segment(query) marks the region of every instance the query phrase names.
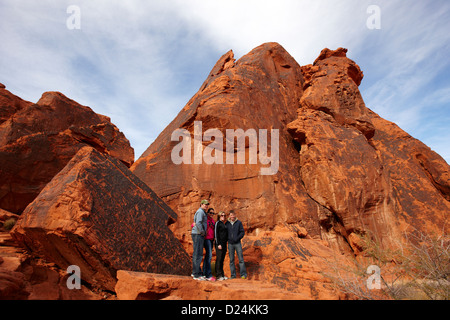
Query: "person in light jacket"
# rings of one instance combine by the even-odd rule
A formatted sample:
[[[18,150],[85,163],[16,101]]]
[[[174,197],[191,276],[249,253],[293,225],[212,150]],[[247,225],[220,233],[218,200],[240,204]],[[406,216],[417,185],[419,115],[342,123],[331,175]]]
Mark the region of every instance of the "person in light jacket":
[[[230,262],[231,279],[236,278],[235,257],[235,252],[237,253],[239,262],[239,267],[240,275],[242,279],[247,279],[247,274],[242,249],[241,240],[244,236],[245,232],[241,221],[237,219],[236,215],[234,211],[230,211],[227,229],[228,229],[228,246]]]
[[[206,212],[209,206],[209,200],[202,200],[199,208],[196,212],[194,216],[194,221],[191,233],[192,238],[193,242],[193,270],[192,275],[194,280],[205,280],[206,278],[202,275],[202,271],[200,267],[203,257],[204,240],[206,235],[207,225],[207,217]]]

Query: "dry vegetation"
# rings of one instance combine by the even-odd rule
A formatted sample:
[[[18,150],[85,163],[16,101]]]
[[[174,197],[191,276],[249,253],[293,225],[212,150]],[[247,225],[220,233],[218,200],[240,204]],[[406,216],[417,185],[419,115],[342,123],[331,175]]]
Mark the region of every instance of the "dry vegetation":
[[[323,274],[331,280],[338,290],[347,294],[352,298],[369,300],[382,299],[431,300],[450,300],[450,237],[445,233],[438,235],[427,235],[416,231],[405,235],[405,241],[401,244],[397,244],[395,249],[385,249],[379,242],[368,236],[364,236],[364,251],[354,259],[343,263],[341,258],[329,263],[329,271]]]

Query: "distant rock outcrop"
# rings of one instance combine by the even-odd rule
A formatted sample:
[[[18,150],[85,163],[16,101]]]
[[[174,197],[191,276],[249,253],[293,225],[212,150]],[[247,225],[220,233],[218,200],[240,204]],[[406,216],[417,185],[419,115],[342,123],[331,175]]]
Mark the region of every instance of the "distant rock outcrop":
[[[25,101],[6,90],[4,86],[0,86],[0,208],[20,214],[45,186],[68,162],[76,153],[80,149],[85,146],[91,146],[102,152],[117,158],[130,167],[134,160],[134,151],[129,142],[108,117],[94,113],[91,108],[81,105],[58,92],[46,92],[36,104]]]
[[[176,219],[176,214],[141,181],[131,173],[127,167],[117,159],[101,153],[91,147],[83,147],[72,159],[46,186],[39,195],[23,212],[11,233],[17,242],[35,254],[55,263],[64,270],[72,264],[80,268],[82,279],[91,284],[113,291],[116,280],[116,271],[120,269],[168,274],[190,275],[191,269],[191,260],[179,242],[168,228],[168,224]]]

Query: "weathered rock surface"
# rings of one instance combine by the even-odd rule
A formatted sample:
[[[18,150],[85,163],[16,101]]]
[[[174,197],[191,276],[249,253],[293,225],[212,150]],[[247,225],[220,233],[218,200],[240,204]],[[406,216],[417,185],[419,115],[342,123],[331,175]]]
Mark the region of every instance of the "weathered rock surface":
[[[417,230],[426,233],[449,231],[445,223],[450,211],[449,193],[450,179],[450,168],[442,158],[422,143],[412,137],[392,123],[381,118],[366,107],[358,89],[363,76],[358,66],[351,60],[346,57],[346,49],[341,48],[335,51],[324,49],[313,65],[306,66],[302,69],[308,79],[298,112],[297,119],[288,125],[288,129],[297,143],[301,145],[300,158],[300,175],[309,196],[322,206],[329,210],[330,214],[320,219],[321,226],[327,231],[328,236],[343,240],[351,246],[354,252],[359,252],[357,243],[360,235],[370,233],[384,243],[389,244],[401,238],[401,232]]]
[[[22,100],[5,89],[0,87],[0,207],[19,215],[25,208],[39,193],[50,180],[55,176],[82,147],[89,145],[102,152],[118,158],[128,166],[134,162],[134,151],[125,137],[114,124],[110,123],[110,118],[94,113],[91,108],[81,105],[57,92],[46,92],[36,104]]]
[[[188,242],[190,238],[189,231],[193,213],[197,209],[202,198],[209,198],[216,210],[235,210],[249,232],[258,228],[270,229],[280,223],[296,224],[300,223],[307,227],[310,234],[319,237],[320,231],[317,215],[323,208],[309,198],[298,173],[300,169],[297,149],[286,127],[295,117],[303,92],[304,81],[300,66],[279,44],[269,43],[256,48],[235,63],[232,50],[220,58],[198,92],[187,104],[179,114],[130,169],[145,182],[175,211],[179,214],[179,218],[173,228],[175,235]],[[172,149],[178,142],[171,142],[171,135],[176,129],[185,128],[194,138],[194,121],[202,121],[203,132],[209,129],[218,128],[226,138],[228,129],[256,129],[266,129],[268,145],[271,146],[271,129],[279,129],[279,171],[273,175],[260,175],[261,169],[270,166],[259,161],[255,164],[249,164],[249,154],[250,142],[245,143],[246,164],[227,164],[224,157],[223,164],[185,164],[175,165],[171,158]]]
[[[179,242],[168,228],[168,224],[176,219],[176,214],[141,181],[131,173],[127,167],[117,159],[101,153],[91,147],[83,147],[73,158],[52,180],[22,214],[11,233],[18,242],[30,251],[55,263],[64,270],[70,265],[78,265],[81,270],[81,278],[88,283],[113,291],[116,280],[116,270],[120,269],[171,274],[189,275],[191,271],[190,259]]]
[[[15,113],[20,110],[28,107],[32,105],[32,103],[24,100],[8,91],[4,85],[0,83],[0,125],[11,117]]]
[[[266,282],[258,281],[236,279],[219,282],[199,281],[193,280],[191,277],[134,272],[119,270],[117,274],[118,280],[115,288],[118,300],[152,300],[169,299],[173,300],[177,299],[188,300],[271,300],[275,299],[290,300],[302,300],[309,299],[309,296],[301,293],[295,293],[281,289],[275,285]]]
[[[115,298],[110,292],[103,292],[100,290],[94,292],[91,287],[89,288],[82,284],[80,289],[72,290],[68,288],[66,282],[68,278],[68,274],[53,264],[44,262],[39,259],[33,258],[21,249],[14,246],[5,246],[0,243],[0,300],[95,300]],[[5,237],[6,233],[0,232],[0,237]]]
[[[10,219],[18,220],[19,216],[8,211],[4,210],[0,208],[0,226],[2,226],[4,222],[5,222]]]
[[[18,216],[4,210],[0,210],[0,300],[75,300],[91,300],[104,299],[112,296],[108,293],[94,292],[83,285],[79,290],[70,290],[66,284],[68,274],[51,263],[47,263],[41,259],[32,256],[17,244],[11,236],[9,231],[2,228],[3,222],[11,218],[18,219]]]
[[[335,289],[330,280],[323,274],[328,272],[330,263],[335,262],[346,267],[348,262],[340,260],[340,255],[328,246],[327,242],[315,239],[298,237],[298,230],[302,228],[295,225],[284,226],[278,226],[272,231],[258,231],[245,237],[242,242],[247,271],[250,279],[276,284],[280,288],[296,294],[301,294],[311,299],[346,299],[347,297]],[[228,265],[224,272],[228,273]]]

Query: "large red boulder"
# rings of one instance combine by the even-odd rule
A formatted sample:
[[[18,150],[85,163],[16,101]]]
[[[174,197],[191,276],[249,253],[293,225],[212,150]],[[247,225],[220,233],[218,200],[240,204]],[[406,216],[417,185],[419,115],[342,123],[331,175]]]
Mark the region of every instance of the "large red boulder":
[[[129,142],[108,117],[95,113],[91,108],[81,105],[58,92],[46,92],[36,104],[21,99],[0,86],[0,207],[19,215],[25,208],[39,193],[50,180],[55,176],[82,147],[89,145],[104,153],[111,155],[119,159],[129,167],[134,162],[134,151]]]
[[[159,273],[189,275],[191,270],[190,258],[169,229],[168,224],[176,220],[176,214],[161,200],[153,192],[149,187],[132,174],[126,166],[117,159],[101,153],[91,147],[83,147],[73,158],[47,185],[23,213],[12,231],[12,235],[17,242],[33,253],[55,263],[64,270],[71,265],[77,265],[81,270],[81,279],[87,282],[113,291],[116,280],[116,271],[120,269]]]

